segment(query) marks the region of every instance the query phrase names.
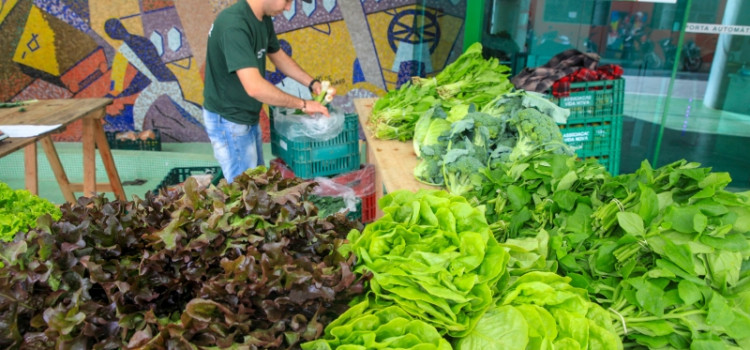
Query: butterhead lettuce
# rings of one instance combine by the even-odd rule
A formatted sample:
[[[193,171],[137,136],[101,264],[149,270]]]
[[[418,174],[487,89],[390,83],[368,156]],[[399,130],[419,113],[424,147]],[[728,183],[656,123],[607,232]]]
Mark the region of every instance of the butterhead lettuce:
[[[380,300],[391,302],[398,306],[411,316],[432,325],[441,333],[453,337],[462,337],[471,331],[487,309],[493,306],[493,296],[507,284],[507,266],[509,255],[497,242],[491,232],[482,211],[469,204],[465,198],[437,190],[422,190],[415,193],[408,191],[396,191],[385,196],[378,202],[385,214],[381,219],[367,226],[362,232],[352,231],[348,237],[353,251],[359,258],[354,271],[361,273],[371,272],[373,276],[370,285],[373,294]]]

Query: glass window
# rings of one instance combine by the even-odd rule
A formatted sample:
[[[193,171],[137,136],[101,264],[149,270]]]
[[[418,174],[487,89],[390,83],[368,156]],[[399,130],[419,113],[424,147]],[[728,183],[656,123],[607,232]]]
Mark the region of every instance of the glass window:
[[[620,172],[632,172],[646,159],[656,167],[680,159],[698,162],[717,171],[728,171],[733,179],[731,187],[738,190],[750,188],[750,159],[746,156],[750,145],[750,103],[746,102],[750,86],[750,1],[724,0],[678,0],[673,4],[647,1],[563,0],[467,0],[467,14],[478,10],[470,4],[479,4],[485,16],[465,22],[466,33],[482,33],[473,40],[481,40],[487,56],[499,57],[517,75],[524,67],[534,69],[547,63],[552,57],[570,49],[599,56],[598,66],[615,65],[623,68],[624,91],[621,124],[617,132],[617,144],[611,155],[619,165]],[[688,27],[688,23],[704,24],[706,28]]]
[[[574,23],[581,23],[590,24],[592,17],[594,5],[594,0],[561,0],[559,1],[551,1],[545,3],[544,20],[551,22]]]

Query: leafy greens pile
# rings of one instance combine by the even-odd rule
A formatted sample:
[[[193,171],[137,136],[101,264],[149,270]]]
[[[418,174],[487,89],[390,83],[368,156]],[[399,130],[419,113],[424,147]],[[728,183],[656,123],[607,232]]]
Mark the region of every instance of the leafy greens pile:
[[[590,301],[585,290],[572,287],[569,283],[570,279],[550,272],[530,272],[519,277],[504,293],[501,300],[497,305],[486,312],[473,331],[465,337],[457,340],[454,348],[458,350],[483,349],[533,350],[550,349],[623,349],[623,345],[613,326],[610,314],[598,305]]]
[[[448,115],[438,105],[422,115],[416,125],[413,143],[416,155],[422,159],[414,169],[414,177],[421,182],[432,185],[444,186],[453,194],[466,196],[484,187],[487,180],[485,173],[491,168],[525,157],[540,150],[547,150],[563,154],[572,154],[572,150],[564,143],[557,123],[565,123],[569,112],[555,105],[539,94],[531,92],[517,91],[499,96],[478,111],[472,106],[463,114]]]
[[[188,179],[184,191],[155,196],[148,194],[145,200],[110,202],[103,197],[81,198],[76,206],[63,205],[61,220],[53,222],[47,215],[38,228],[18,236],[0,250],[0,255],[7,266],[0,271],[0,345],[4,348],[76,348],[99,349],[126,348],[190,349],[201,347],[289,348],[320,336],[325,325],[348,309],[348,302],[363,290],[366,277],[352,273],[353,259],[337,253],[348,231],[362,227],[339,214],[319,220],[315,207],[305,199],[313,185],[298,179],[283,179],[279,173],[260,168],[243,174],[230,185],[198,190],[196,180]]]
[[[374,305],[375,301],[365,300],[352,307],[326,327],[324,338],[302,344],[302,350],[325,350],[338,349],[343,350],[352,349],[393,349],[452,350],[451,346],[438,332],[434,327],[420,320],[415,319],[398,306],[392,305],[388,306]]]
[[[474,199],[486,206],[485,214],[497,239],[501,242],[517,238],[538,236],[542,231],[555,235],[564,234],[583,238],[580,233],[586,231],[585,227],[590,226],[592,207],[598,203],[595,198],[603,182],[612,176],[595,159],[579,160],[572,156],[539,151],[509,163],[501,163],[491,169],[487,169],[484,174],[488,180],[479,191],[472,193]]]
[[[571,285],[587,290],[592,300],[606,308],[614,317],[616,330],[627,347],[645,346],[651,348],[708,348],[717,349],[750,348],[750,335],[746,331],[750,325],[750,200],[749,193],[731,193],[724,188],[732,181],[726,173],[713,173],[707,168],[683,160],[654,169],[645,161],[635,173],[612,177],[599,165],[591,161],[579,161],[569,156],[540,153],[492,169],[486,173],[489,183],[471,200],[486,204],[486,215],[496,237],[511,255],[510,275],[517,275],[529,271],[552,271],[571,278]]]
[[[348,237],[352,250],[359,259],[355,270],[360,273],[372,273],[370,284],[371,291],[378,300],[392,302],[413,317],[434,326],[440,333],[459,338],[470,332],[486,310],[493,305],[493,296],[507,284],[506,264],[509,255],[500,247],[489,229],[482,212],[473,207],[462,197],[436,190],[422,190],[416,193],[400,190],[389,194],[380,199],[379,204],[385,214],[382,218],[366,226],[363,232],[352,231]]]
[[[541,237],[517,239],[498,244],[493,238],[481,210],[473,207],[463,197],[436,190],[422,190],[416,193],[401,190],[386,195],[379,203],[385,214],[381,219],[367,226],[363,232],[352,231],[348,237],[351,245],[342,246],[342,251],[352,251],[360,258],[354,271],[372,273],[368,297],[328,326],[323,338],[301,345],[306,350],[398,348],[413,349],[441,349],[447,345],[434,340],[441,334],[458,349],[623,349],[622,343],[611,314],[590,299],[586,290],[570,285],[571,279],[546,271],[547,238]]]
[[[403,141],[412,139],[416,122],[424,112],[439,104],[443,109],[457,113],[465,113],[470,104],[482,106],[493,100],[498,96],[512,90],[513,86],[508,77],[511,68],[500,64],[496,58],[485,60],[482,55],[482,47],[480,43],[475,43],[453,62],[434,77],[428,78],[413,77],[411,81],[394,90],[390,91],[377,101],[373,107],[370,123],[376,137],[380,139],[397,139]]]
[[[604,182],[598,192],[602,202],[594,208],[590,229],[583,231],[588,238],[575,245],[566,237],[553,245],[564,272],[575,279],[578,285],[587,289],[621,319],[622,333],[635,342],[653,348],[663,347],[728,349],[733,348],[750,348],[750,277],[750,196],[724,190],[731,180],[727,173],[712,173],[709,169],[683,160],[654,169],[646,162],[633,174],[621,175]]]
[[[0,181],[0,241],[5,242],[11,241],[17,233],[26,231],[36,226],[37,218],[45,214],[50,214],[53,218],[58,219],[61,214],[59,209],[53,204],[47,200],[33,195],[28,190],[14,190],[4,183]]]

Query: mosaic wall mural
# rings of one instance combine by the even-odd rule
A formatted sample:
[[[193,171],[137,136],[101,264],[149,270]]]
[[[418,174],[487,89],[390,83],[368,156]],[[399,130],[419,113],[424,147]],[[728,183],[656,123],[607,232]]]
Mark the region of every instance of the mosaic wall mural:
[[[201,122],[201,112],[206,35],[215,16],[236,0],[0,0],[0,85],[0,101],[34,99],[105,97],[114,99],[108,108],[105,129],[109,131],[158,128],[164,142],[208,141]],[[344,104],[356,97],[375,96],[397,87],[411,75],[427,75],[437,72],[461,52],[465,0],[454,0],[421,2],[413,0],[317,0],[311,3],[294,0],[293,8],[274,19],[274,25],[284,50],[312,75],[329,80],[336,86]],[[269,65],[267,79],[283,90],[302,97],[310,96],[307,89]],[[75,141],[80,139],[81,126],[74,124],[63,133],[56,136],[57,140]]]

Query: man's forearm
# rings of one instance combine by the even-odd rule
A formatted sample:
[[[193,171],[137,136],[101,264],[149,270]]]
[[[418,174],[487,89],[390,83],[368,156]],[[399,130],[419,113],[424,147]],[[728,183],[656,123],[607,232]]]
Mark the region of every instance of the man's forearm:
[[[281,50],[277,52],[269,55],[271,62],[275,65],[277,69],[287,76],[306,86],[308,86],[313,79],[313,77],[302,69],[294,60]]]
[[[300,98],[286,93],[281,90],[269,82],[260,75],[258,70],[254,68],[245,68],[236,72],[247,94],[252,97],[263,103],[270,105],[291,108],[296,108],[301,109],[305,106],[305,102]]]
[[[253,91],[251,96],[261,102],[269,105],[282,107],[302,109],[305,105],[302,98],[291,95],[286,93],[270,83],[266,81],[264,85]]]

